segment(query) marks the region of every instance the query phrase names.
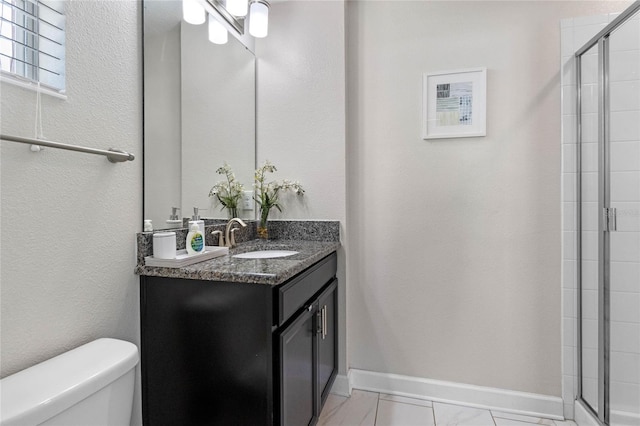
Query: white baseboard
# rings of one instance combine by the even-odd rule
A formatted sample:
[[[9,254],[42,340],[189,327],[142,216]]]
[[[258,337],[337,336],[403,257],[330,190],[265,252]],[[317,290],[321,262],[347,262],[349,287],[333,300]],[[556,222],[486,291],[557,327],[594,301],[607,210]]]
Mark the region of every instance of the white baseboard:
[[[610,415],[610,424],[615,425],[640,425],[640,414],[628,412],[621,411],[611,410]]]
[[[563,400],[559,397],[465,384],[407,376],[351,369],[347,376],[337,376],[332,393],[348,396],[343,390],[359,389],[445,403],[459,404],[474,407],[531,416],[563,420]]]
[[[346,375],[337,375],[333,385],[331,389],[331,393],[341,396],[349,397],[352,391],[351,384],[349,377],[350,376],[350,372]]]

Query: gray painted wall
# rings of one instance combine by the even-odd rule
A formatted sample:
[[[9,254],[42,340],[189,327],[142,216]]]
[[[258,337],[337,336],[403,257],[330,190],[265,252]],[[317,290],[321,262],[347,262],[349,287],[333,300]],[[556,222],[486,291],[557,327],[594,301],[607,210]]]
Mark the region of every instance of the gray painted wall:
[[[557,396],[561,396],[560,211],[560,19],[624,9],[630,2],[557,2],[531,1],[503,2],[356,1],[347,3],[348,171],[348,295],[349,366],[356,368]],[[422,73],[487,66],[487,137],[425,141],[421,139]]]

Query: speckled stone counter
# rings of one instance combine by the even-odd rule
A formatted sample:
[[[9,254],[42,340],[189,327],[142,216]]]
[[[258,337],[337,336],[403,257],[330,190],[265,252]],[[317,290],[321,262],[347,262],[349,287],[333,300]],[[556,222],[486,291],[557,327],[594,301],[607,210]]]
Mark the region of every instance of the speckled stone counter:
[[[256,239],[243,242],[229,251],[229,255],[216,258],[180,268],[149,267],[144,265],[144,256],[150,255],[150,233],[138,234],[138,263],[135,273],[140,275],[202,280],[277,285],[282,283],[338,249],[340,245],[339,238],[339,222],[328,222],[314,221],[310,222],[286,221],[278,221],[277,225],[270,227],[270,236],[278,236],[267,241]],[[246,259],[234,258],[233,255],[256,250],[290,250],[299,252],[294,255],[282,258],[264,259]]]

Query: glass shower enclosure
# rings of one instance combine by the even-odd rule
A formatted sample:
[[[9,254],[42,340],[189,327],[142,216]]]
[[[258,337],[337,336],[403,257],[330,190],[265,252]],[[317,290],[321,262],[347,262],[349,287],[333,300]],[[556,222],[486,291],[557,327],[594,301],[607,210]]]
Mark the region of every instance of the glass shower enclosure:
[[[578,396],[602,425],[640,425],[640,0],[632,5],[576,52],[577,110],[577,188],[578,358]]]

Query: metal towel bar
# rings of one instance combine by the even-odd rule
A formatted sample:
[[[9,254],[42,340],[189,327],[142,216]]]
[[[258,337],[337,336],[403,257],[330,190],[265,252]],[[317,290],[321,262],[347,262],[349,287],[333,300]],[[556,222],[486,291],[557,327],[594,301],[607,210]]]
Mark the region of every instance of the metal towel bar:
[[[133,154],[111,148],[108,150],[104,150],[85,147],[50,141],[38,139],[27,138],[2,134],[0,134],[0,139],[11,142],[15,142],[49,147],[80,152],[106,156],[110,162],[116,162],[133,161],[135,158]]]

